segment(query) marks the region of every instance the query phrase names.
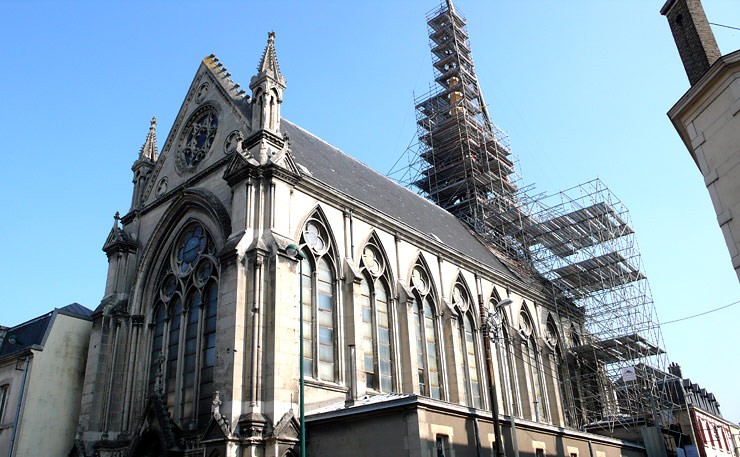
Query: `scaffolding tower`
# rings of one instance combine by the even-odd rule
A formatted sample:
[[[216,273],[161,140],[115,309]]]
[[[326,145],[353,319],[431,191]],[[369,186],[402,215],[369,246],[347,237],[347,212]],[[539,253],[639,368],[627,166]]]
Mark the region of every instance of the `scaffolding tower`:
[[[505,239],[492,223],[491,215],[506,211],[515,211],[519,206],[516,201],[518,175],[506,135],[492,123],[480,89],[474,67],[465,18],[448,0],[426,15],[435,83],[427,93],[415,99],[416,117],[419,143],[418,160],[410,167],[417,169],[409,175],[410,183],[432,201],[467,223],[490,241],[498,244]]]
[[[469,225],[485,239],[503,250],[502,260],[529,270],[528,279],[544,284],[552,296],[559,314],[572,316],[572,310],[583,317],[583,324],[567,338],[566,383],[568,387],[564,408],[570,425],[579,429],[628,427],[640,423],[664,424],[673,408],[664,390],[660,388],[666,376],[667,360],[651,293],[627,209],[598,179],[553,195],[527,195],[532,189],[522,185],[516,157],[511,150],[507,136],[492,123],[475,71],[464,15],[448,0],[443,0],[440,6],[426,15],[435,81],[428,93],[415,99],[418,142],[413,155],[408,148],[409,165],[399,182],[413,188]]]
[[[557,305],[577,305],[584,314],[583,328],[572,334],[569,343],[568,370],[571,384],[568,415],[578,428],[600,427],[612,430],[616,427],[633,425],[637,419],[648,420],[655,424],[665,424],[673,407],[668,395],[661,387],[669,376],[666,372],[667,360],[657,315],[628,210],[623,204],[600,180],[596,179],[567,190],[523,202],[521,212],[527,215],[518,231],[508,235],[520,238],[520,243],[527,248],[529,261],[545,281]]]

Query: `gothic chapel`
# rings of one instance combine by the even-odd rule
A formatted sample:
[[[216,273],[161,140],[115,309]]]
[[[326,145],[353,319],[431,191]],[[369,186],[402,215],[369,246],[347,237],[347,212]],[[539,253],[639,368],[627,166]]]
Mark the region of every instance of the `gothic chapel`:
[[[490,345],[504,447],[509,456],[515,446],[526,456],[554,454],[613,457],[642,455],[641,446],[568,428],[578,390],[562,377],[563,349],[581,334],[582,316],[577,309],[557,314],[540,285],[448,211],[404,188],[280,116],[286,84],[276,57],[273,32],[246,95],[214,54],[203,59],[160,153],[154,120],[133,168],[134,182],[131,210],[116,220],[103,248],[110,262],[104,298],[95,313],[77,434],[72,456],[129,456],[278,457],[298,455],[299,420],[299,331],[302,327],[308,455],[493,456],[494,440],[485,345]],[[506,297],[514,302],[502,310],[503,334],[497,343],[481,338],[481,306],[490,308]],[[305,259],[290,256],[286,247],[297,244]]]

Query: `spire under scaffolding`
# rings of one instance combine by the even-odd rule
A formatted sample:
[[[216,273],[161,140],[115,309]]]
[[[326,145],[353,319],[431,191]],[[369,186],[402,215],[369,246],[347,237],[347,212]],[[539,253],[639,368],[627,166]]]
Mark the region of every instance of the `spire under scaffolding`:
[[[568,424],[579,429],[613,429],[648,422],[665,426],[673,407],[662,387],[666,377],[667,359],[651,294],[627,209],[598,179],[556,194],[531,197],[521,183],[516,157],[511,152],[507,136],[492,123],[475,73],[464,15],[447,0],[443,0],[442,4],[426,16],[433,62],[435,84],[428,93],[415,99],[419,143],[406,150],[410,165],[405,171],[391,170],[389,175],[408,187],[417,189],[429,199],[467,223],[488,241],[505,250],[513,263],[521,262],[550,292],[558,314],[572,317],[573,310],[579,310],[584,322],[571,330],[567,343],[567,394],[563,406]]]
[[[415,99],[419,142],[419,160],[416,164],[416,172],[410,174],[408,183],[418,188],[431,200],[466,222],[492,242],[504,240],[500,233],[494,233],[497,227],[489,222],[492,215],[515,207],[514,196],[517,191],[515,167],[506,135],[492,123],[480,89],[475,71],[464,16],[448,1],[426,15],[436,84],[427,94]]]

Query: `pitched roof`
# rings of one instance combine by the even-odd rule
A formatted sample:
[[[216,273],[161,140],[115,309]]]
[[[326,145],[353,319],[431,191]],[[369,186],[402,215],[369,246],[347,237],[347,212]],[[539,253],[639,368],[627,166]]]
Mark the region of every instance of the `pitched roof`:
[[[19,352],[32,346],[41,344],[52,316],[51,312],[42,316],[8,329],[7,333],[0,346],[0,357]],[[13,339],[9,338],[12,336],[16,337]]]
[[[88,319],[92,317],[93,311],[84,306],[83,306],[78,303],[73,303],[58,309],[65,313]]]
[[[435,238],[445,245],[466,255],[483,264],[508,276],[513,274],[467,226],[449,212],[409,190],[305,130],[282,118],[281,129],[288,134],[292,153],[297,163],[307,169],[313,178],[362,202],[374,209],[412,227],[425,234],[435,242]]]
[[[2,357],[19,352],[27,348],[34,346],[42,345],[54,312],[53,311],[46,314],[8,329],[5,337],[0,344],[0,357]],[[55,310],[60,312],[87,320],[91,320],[93,311],[77,303],[74,303]],[[16,337],[11,340],[10,336]]]

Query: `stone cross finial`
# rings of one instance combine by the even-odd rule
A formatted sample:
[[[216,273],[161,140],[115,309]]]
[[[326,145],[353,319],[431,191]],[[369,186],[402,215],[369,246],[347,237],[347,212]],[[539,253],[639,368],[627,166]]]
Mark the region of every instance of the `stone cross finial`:
[[[150,123],[150,131],[155,130],[157,125],[156,116],[153,116],[153,117]]]
[[[119,227],[120,213],[117,211],[114,216],[114,228],[118,228]]]

